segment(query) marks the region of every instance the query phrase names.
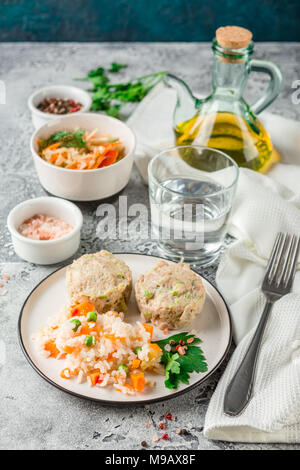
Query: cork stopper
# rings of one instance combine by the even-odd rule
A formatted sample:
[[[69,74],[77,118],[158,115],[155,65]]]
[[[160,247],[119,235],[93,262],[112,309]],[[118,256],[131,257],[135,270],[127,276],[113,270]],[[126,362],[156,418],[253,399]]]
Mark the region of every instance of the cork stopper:
[[[234,26],[224,26],[226,27],[221,27],[217,29],[216,33],[216,37],[218,44],[222,47],[230,49],[239,49],[244,48],[248,46],[252,38],[252,32],[242,27]]]

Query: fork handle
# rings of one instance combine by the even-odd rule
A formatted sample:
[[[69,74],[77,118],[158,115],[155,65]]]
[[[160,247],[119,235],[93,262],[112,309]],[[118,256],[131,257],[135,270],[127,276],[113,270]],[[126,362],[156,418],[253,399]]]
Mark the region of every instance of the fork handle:
[[[225,393],[224,402],[224,414],[231,416],[236,416],[240,414],[247,405],[251,397],[254,381],[256,365],[262,339],[269,314],[274,303],[268,300],[265,305],[263,312],[253,337],[246,353],[237,371],[229,384]]]

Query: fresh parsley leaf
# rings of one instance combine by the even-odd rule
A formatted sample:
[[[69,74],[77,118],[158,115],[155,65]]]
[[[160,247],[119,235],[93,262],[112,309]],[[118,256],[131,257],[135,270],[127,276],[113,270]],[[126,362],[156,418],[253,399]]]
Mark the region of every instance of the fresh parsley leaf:
[[[119,113],[121,106],[122,105],[116,104],[115,104],[111,106],[106,110],[106,114],[108,114],[110,116],[117,118],[119,117]]]
[[[91,110],[104,112],[109,115],[119,118],[120,116],[120,112],[124,103],[133,102],[140,102],[154,86],[162,80],[166,74],[166,72],[160,72],[147,75],[122,83],[111,83],[108,74],[111,73],[115,74],[128,65],[113,62],[109,68],[99,67],[90,71],[86,77],[76,79],[90,81],[94,87],[89,91],[93,93]]]
[[[105,73],[105,69],[103,67],[99,67],[99,68],[92,70],[88,73],[87,78],[99,77],[100,75],[100,77],[104,75]]]
[[[177,362],[178,357],[179,359],[179,354],[175,353],[177,354],[169,355],[169,359],[165,369],[166,369],[166,377],[168,380],[170,372],[171,373],[178,374],[180,373],[180,366],[179,362]]]
[[[128,65],[113,62],[110,67],[109,72],[114,73],[118,73],[122,68],[126,68],[127,66]]]
[[[165,386],[170,389],[174,389],[178,387],[179,381],[188,384],[189,382],[191,372],[203,373],[207,371],[207,365],[205,357],[202,350],[198,344],[202,341],[194,335],[184,332],[172,336],[160,341],[155,342],[162,350],[161,364],[163,364],[165,368]],[[184,355],[169,352],[165,348],[166,344],[170,345],[170,340],[174,345],[178,345],[179,341],[183,341],[187,349]],[[187,343],[188,338],[193,338],[193,343]]]

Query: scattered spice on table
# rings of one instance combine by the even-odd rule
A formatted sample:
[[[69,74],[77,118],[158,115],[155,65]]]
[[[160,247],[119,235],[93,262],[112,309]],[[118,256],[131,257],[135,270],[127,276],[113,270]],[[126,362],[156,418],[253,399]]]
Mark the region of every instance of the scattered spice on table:
[[[72,99],[67,99],[57,98],[53,98],[46,98],[36,107],[41,111],[50,114],[68,114],[73,113],[79,111],[82,107],[82,103],[76,102]]]
[[[1,291],[0,290],[0,295],[3,296],[7,294],[8,292],[8,290],[6,289]]]
[[[146,424],[146,429],[149,429],[150,428],[150,424],[148,421]]]
[[[175,433],[179,435],[188,435],[191,433],[186,429],[182,429],[178,428],[180,429],[176,429]]]
[[[162,439],[164,440],[168,440],[168,436],[169,437],[167,433],[166,433],[162,435]]]
[[[141,444],[141,446],[145,448],[149,446],[148,445],[146,441],[142,441]]]
[[[159,425],[160,429],[165,430],[166,428],[166,424],[164,422],[160,422]]]
[[[159,439],[157,435],[155,434],[152,439],[153,442],[158,442]]]
[[[3,279],[6,280],[10,280],[10,276],[8,275],[3,275]]]
[[[176,417],[171,414],[173,413],[168,413],[163,416],[168,420],[176,421],[177,419]]]

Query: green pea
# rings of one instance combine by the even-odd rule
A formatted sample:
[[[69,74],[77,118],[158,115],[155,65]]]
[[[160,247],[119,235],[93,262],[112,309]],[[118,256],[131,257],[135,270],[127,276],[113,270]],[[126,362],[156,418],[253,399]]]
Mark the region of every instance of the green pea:
[[[120,302],[120,307],[123,312],[126,313],[128,310],[126,303],[123,297]]]
[[[96,340],[93,335],[90,335],[86,336],[84,340],[84,344],[89,347],[91,347],[95,345],[96,344]]]
[[[145,290],[144,293],[145,296],[150,299],[152,296],[152,294],[147,290]]]
[[[118,370],[123,370],[127,373],[126,374],[129,372],[129,368],[128,366],[124,364],[120,364],[118,367]]]
[[[81,323],[79,319],[75,318],[71,320],[71,323],[74,323],[74,325],[72,329],[75,333],[81,325]]]
[[[142,347],[138,347],[134,349],[134,352],[137,356],[138,354],[138,352],[142,350]]]
[[[173,291],[172,295],[175,296],[179,295],[178,294],[178,292],[177,291]]]
[[[88,322],[96,322],[97,318],[97,312],[93,311],[88,313],[86,318]]]

